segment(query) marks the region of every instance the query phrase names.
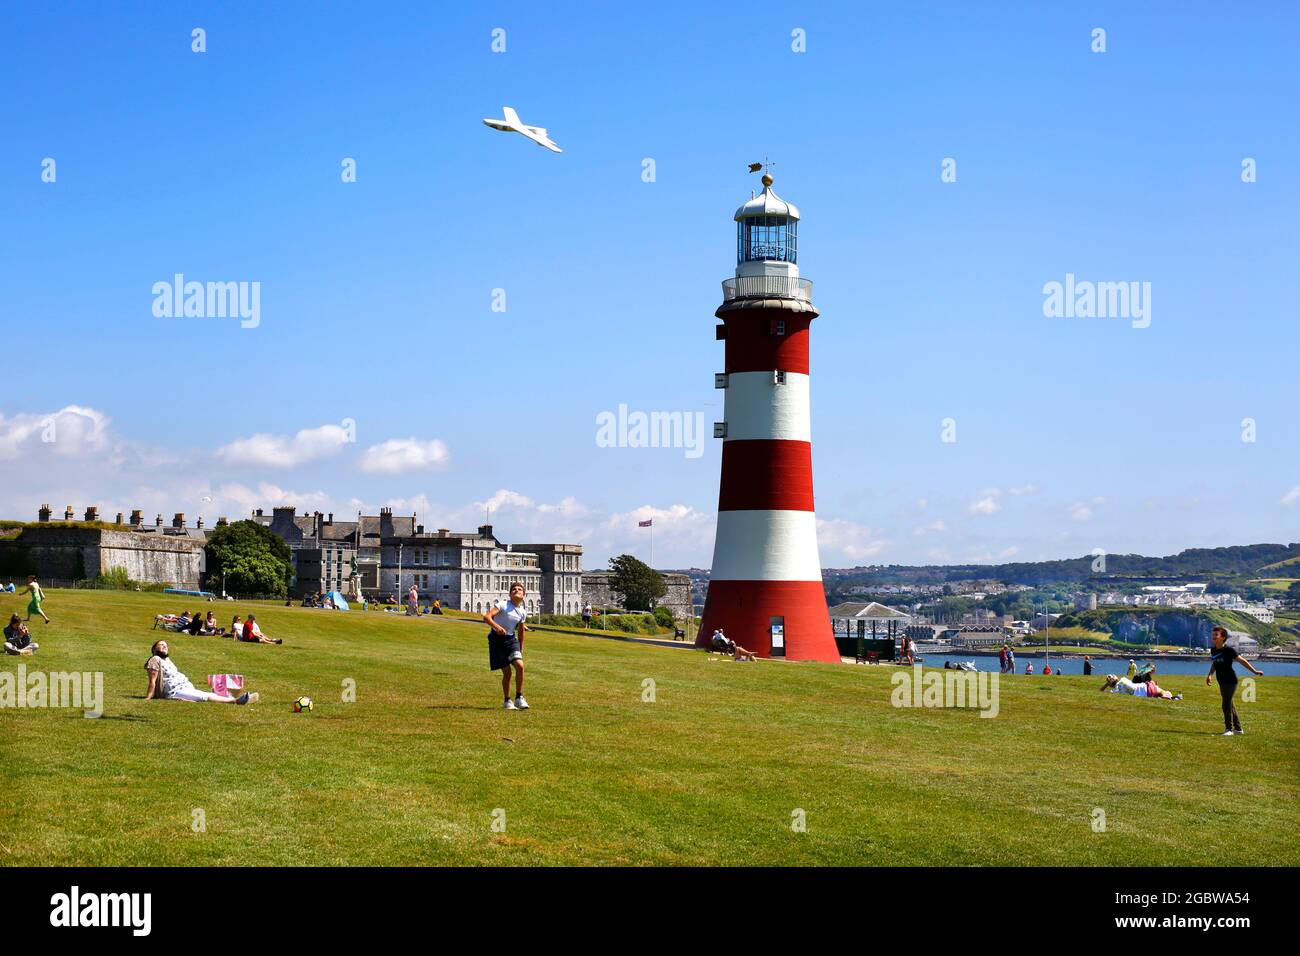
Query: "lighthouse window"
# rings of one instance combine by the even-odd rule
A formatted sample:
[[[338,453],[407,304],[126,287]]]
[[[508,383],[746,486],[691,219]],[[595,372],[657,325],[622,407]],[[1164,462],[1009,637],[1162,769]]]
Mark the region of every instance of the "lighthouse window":
[[[777,385],[782,385],[786,384],[786,370],[776,370],[774,373],[774,383]]]
[[[745,218],[738,226],[738,261],[755,261],[771,260],[797,263],[797,221],[783,216],[757,216]]]

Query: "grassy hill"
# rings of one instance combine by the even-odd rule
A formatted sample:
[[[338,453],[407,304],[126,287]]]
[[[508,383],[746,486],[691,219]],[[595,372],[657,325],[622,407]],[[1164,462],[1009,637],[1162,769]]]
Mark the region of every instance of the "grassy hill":
[[[1167,556],[1146,556],[1134,554],[1110,554],[1106,556],[1106,573],[1097,573],[1093,568],[1095,559],[1091,554],[1071,559],[993,564],[913,566],[894,565],[869,569],[832,572],[836,585],[845,588],[857,585],[870,586],[888,584],[937,584],[967,580],[992,580],[1034,586],[1050,584],[1072,584],[1108,587],[1141,581],[1182,580],[1236,581],[1269,570],[1269,577],[1300,578],[1300,543],[1285,544],[1265,544],[1189,549]]]
[[[1113,640],[1135,644],[1149,643],[1148,629],[1153,627],[1159,643],[1180,647],[1209,647],[1212,628],[1217,625],[1248,633],[1264,646],[1282,642],[1282,636],[1276,624],[1266,624],[1245,613],[1217,608],[1180,608],[1144,605],[1118,605],[1089,610],[1078,610],[1062,615],[1053,625],[1053,630],[1079,629],[1084,632],[1109,634]]]
[[[51,591],[47,608],[55,623],[32,626],[43,648],[35,658],[0,657],[0,669],[101,670],[106,676],[106,714],[96,721],[67,710],[1,710],[0,864],[70,864],[583,864],[1300,864],[1300,678],[1264,678],[1256,702],[1240,705],[1248,736],[1221,739],[1218,693],[1195,678],[1168,678],[1188,699],[1165,703],[1100,694],[1096,678],[1011,676],[1000,681],[998,717],[984,720],[974,710],[897,708],[891,705],[893,668],[774,663],[740,664],[692,651],[536,631],[527,640],[529,713],[502,712],[480,624],[267,606],[255,608],[264,629],[286,645],[264,646],[168,634],[175,662],[199,685],[210,672],[242,672],[263,701],[248,707],[141,700],[153,614],[194,600],[136,593]],[[289,701],[306,692],[318,701],[314,714],[293,715]],[[355,703],[340,700],[344,680],[356,681]],[[795,810],[806,811],[806,833],[791,830]],[[1106,832],[1092,831],[1094,808],[1105,811]],[[497,809],[505,810],[506,832],[491,829]],[[5,594],[0,609],[6,616],[21,600]],[[642,702],[646,680],[654,681],[655,702]],[[207,831],[191,829],[200,808]],[[216,604],[227,620],[235,605]]]

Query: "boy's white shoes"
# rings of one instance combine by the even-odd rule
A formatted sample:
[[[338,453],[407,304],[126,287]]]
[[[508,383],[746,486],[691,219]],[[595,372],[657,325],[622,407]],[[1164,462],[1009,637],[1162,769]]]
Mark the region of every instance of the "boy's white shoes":
[[[513,700],[506,698],[503,703],[503,709],[508,710],[516,710],[517,708]]]
[[[523,710],[529,709],[529,705],[525,698],[521,695],[517,695],[513,702],[516,709]]]

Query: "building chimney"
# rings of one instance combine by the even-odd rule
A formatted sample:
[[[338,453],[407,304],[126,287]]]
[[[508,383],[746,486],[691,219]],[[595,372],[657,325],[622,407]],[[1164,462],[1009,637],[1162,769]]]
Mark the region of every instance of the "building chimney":
[[[478,531],[479,535],[483,537],[493,537],[493,526],[490,524],[486,524],[479,526]]]
[[[184,513],[175,513],[172,522],[172,527],[176,529],[183,529],[185,526],[185,517]]]
[[[416,534],[424,534],[424,525],[416,525]]]
[[[94,506],[86,508],[84,515],[84,520],[88,522],[99,521],[98,509]]]
[[[143,521],[142,510],[136,509],[131,512],[130,523],[131,527],[140,527]]]
[[[223,527],[228,526],[229,522],[227,516],[220,516],[217,521],[217,527]]]
[[[436,530],[439,537],[446,537],[449,533],[449,529],[445,528],[440,528]]]
[[[328,518],[326,524],[332,526],[334,522],[334,518],[333,513],[329,513]]]
[[[123,513],[119,512],[116,516],[115,524],[122,525],[124,517]]]
[[[51,517],[51,510],[48,504],[43,504],[38,512],[38,521],[43,522],[49,522]]]
[[[65,521],[72,521],[74,517],[74,512],[72,507],[69,503],[65,509],[64,518]]]
[[[163,524],[163,519],[161,513],[158,513],[156,516],[155,527],[161,528]]]
[[[255,510],[254,515],[256,517],[263,517],[263,509],[259,508]]]
[[[201,514],[197,519],[196,524],[196,528],[201,529],[205,526]]]

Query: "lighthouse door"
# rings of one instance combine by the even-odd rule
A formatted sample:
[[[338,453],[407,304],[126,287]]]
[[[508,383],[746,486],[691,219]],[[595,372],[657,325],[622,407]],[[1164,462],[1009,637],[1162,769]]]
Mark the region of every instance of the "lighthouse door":
[[[771,657],[782,657],[786,656],[784,624],[784,617],[775,616],[770,618],[770,633],[771,637],[770,652]]]

